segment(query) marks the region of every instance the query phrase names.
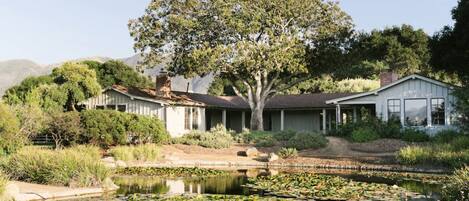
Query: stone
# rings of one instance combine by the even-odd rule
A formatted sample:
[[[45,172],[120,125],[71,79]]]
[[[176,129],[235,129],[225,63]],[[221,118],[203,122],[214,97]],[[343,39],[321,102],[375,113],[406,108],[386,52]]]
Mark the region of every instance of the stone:
[[[269,153],[268,159],[267,157],[268,162],[272,162],[278,160],[279,158],[279,156],[274,153]]]
[[[114,157],[105,157],[101,160],[105,163],[114,163],[115,161]]]
[[[117,160],[115,163],[117,167],[127,167],[127,165],[124,161],[120,160]]]
[[[254,147],[252,147],[248,148],[245,152],[245,156],[250,157],[254,157],[259,155],[259,151]]]

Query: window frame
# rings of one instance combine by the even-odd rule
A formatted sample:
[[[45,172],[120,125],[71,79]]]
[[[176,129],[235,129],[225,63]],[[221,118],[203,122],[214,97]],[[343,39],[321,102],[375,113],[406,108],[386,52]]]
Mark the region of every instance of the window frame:
[[[191,116],[192,120],[191,127],[192,125],[191,130],[198,130],[199,128],[199,117],[200,115],[199,108],[195,107],[192,107],[191,110]]]
[[[446,124],[446,99],[442,97],[436,97],[430,99],[430,107],[431,125],[434,126],[445,126]],[[443,108],[442,108],[443,110],[439,112],[442,112],[442,118],[437,118],[441,120],[437,123],[434,122],[434,112],[438,112],[433,110],[435,109],[433,102],[435,100],[437,100],[437,104],[435,105],[440,105],[439,100],[442,100]],[[442,121],[442,125],[441,123],[440,121]]]
[[[398,115],[397,117],[400,122],[402,115],[402,103],[401,99],[395,98],[390,98],[392,99],[387,99],[387,106],[386,104],[387,110],[387,120],[391,120],[392,116],[391,114],[393,114],[397,113]],[[394,109],[398,108],[398,112],[392,112],[390,111],[391,107],[391,105]],[[397,104],[390,105],[391,100],[394,104],[395,101],[398,101],[398,106],[395,105]]]
[[[117,104],[116,106],[116,110],[120,112],[127,112],[127,105],[125,104]],[[119,110],[119,106],[123,106],[124,107],[124,111]]]
[[[406,98],[408,99],[404,99],[404,126],[409,127],[425,127],[429,125],[428,112],[428,98]],[[406,101],[410,101],[411,100],[424,100],[425,102],[425,116],[426,122],[425,122],[421,125],[408,125],[407,122],[407,115],[406,110],[407,106]]]

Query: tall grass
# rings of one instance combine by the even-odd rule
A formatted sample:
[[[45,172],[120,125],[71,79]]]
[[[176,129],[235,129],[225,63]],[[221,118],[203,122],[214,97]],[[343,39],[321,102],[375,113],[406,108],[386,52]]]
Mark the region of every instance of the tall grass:
[[[469,166],[466,166],[462,168],[455,171],[453,175],[450,177],[449,182],[443,189],[443,196],[444,200],[469,200]]]
[[[60,185],[76,187],[101,186],[106,178],[110,175],[110,170],[105,167],[100,161],[101,156],[98,148],[90,146],[79,146],[61,150],[51,150],[42,148],[30,147],[26,147],[9,157],[3,168],[13,179],[42,184]]]
[[[118,160],[129,161],[157,161],[159,158],[159,147],[155,144],[143,144],[145,145],[127,146],[117,146],[110,149],[109,152],[114,158]]]
[[[1,171],[0,172],[0,200],[5,192],[5,189],[7,185],[9,180],[7,175]]]

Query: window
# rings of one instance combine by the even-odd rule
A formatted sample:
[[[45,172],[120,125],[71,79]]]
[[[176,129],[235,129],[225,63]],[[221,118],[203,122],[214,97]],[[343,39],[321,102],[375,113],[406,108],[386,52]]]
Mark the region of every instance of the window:
[[[104,106],[102,105],[97,105],[94,107],[98,110],[103,110],[104,108]]]
[[[431,112],[432,124],[435,125],[445,125],[445,100],[442,98],[434,98],[436,99],[431,99]]]
[[[198,108],[192,108],[192,129],[197,130],[199,126],[199,112]]]
[[[191,115],[191,108],[185,108],[184,121],[184,127],[186,130],[190,130],[191,128],[191,121],[190,123]]]
[[[427,125],[427,103],[426,99],[407,99],[409,100],[405,100],[405,124],[408,126],[423,126]]]
[[[116,105],[108,105],[107,104],[106,109],[111,110],[116,110]]]
[[[401,114],[401,103],[399,99],[392,99],[388,100],[388,120],[395,119],[400,119]]]
[[[126,112],[126,105],[117,105],[117,110],[121,112]]]

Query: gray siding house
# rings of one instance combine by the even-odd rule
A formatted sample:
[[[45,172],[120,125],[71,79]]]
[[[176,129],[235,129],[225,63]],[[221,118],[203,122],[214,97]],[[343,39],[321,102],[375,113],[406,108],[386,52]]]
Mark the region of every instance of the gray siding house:
[[[361,118],[361,111],[366,111],[370,114],[386,120],[393,118],[399,119],[402,125],[426,130],[430,134],[442,129],[452,128],[455,117],[453,105],[455,99],[451,94],[454,87],[445,83],[418,75],[413,75],[400,79],[392,73],[384,73],[381,77],[381,88],[366,93],[325,93],[294,95],[277,95],[267,102],[264,113],[264,129],[272,131],[290,130],[301,131],[315,131],[325,133],[336,128],[340,124],[356,121]],[[192,130],[198,130],[205,131],[219,124],[240,133],[244,128],[249,128],[250,116],[250,109],[247,103],[237,96],[216,96],[195,93],[171,91],[167,76],[157,83],[156,88],[146,89],[118,86],[114,86],[103,91],[101,95],[89,99],[82,103],[86,109],[111,109],[126,112],[156,117],[164,121],[167,129],[172,136],[180,136]]]

